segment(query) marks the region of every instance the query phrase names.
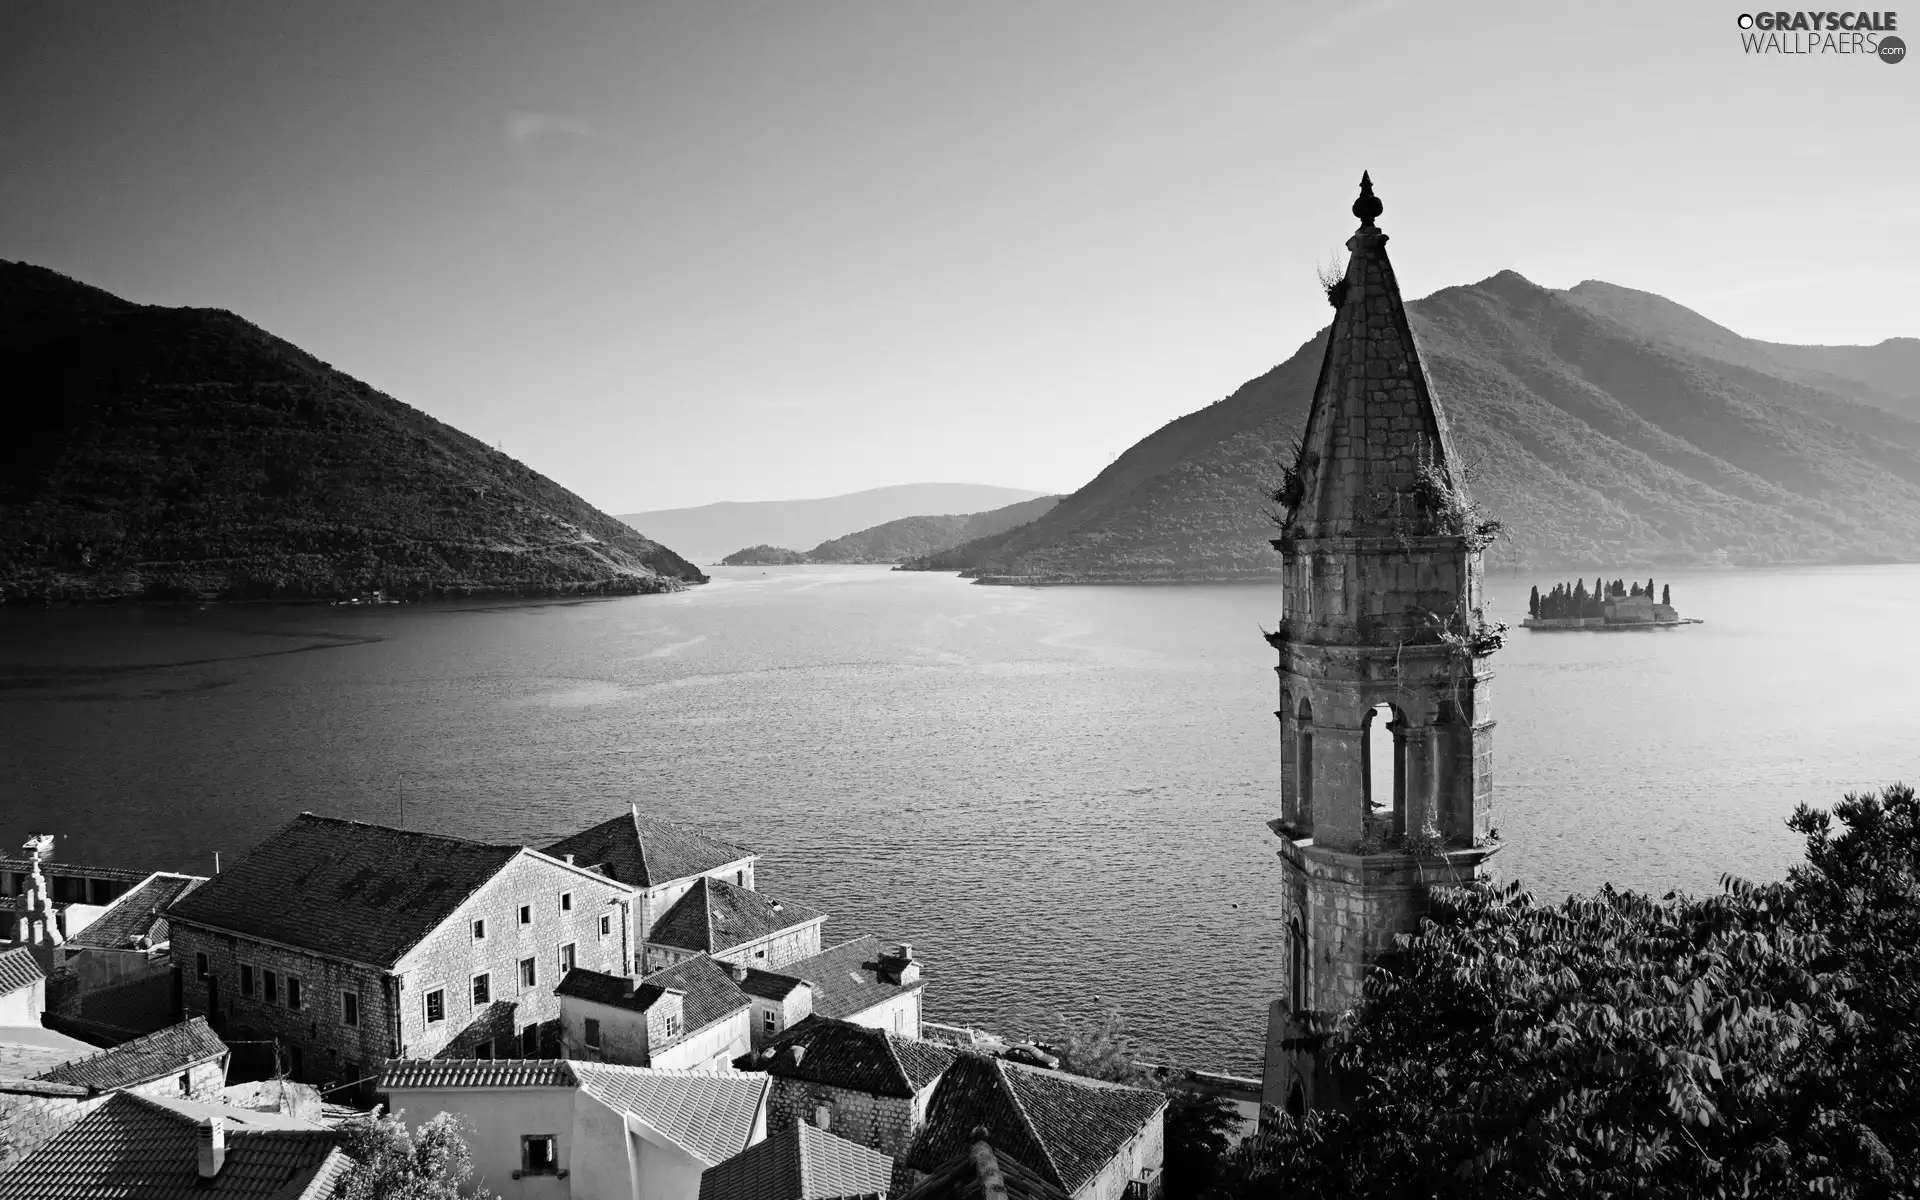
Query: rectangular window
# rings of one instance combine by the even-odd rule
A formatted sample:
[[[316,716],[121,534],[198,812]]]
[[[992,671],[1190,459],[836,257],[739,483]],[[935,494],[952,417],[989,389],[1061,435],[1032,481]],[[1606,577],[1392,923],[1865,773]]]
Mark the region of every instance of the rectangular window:
[[[672,1013],[667,1013],[664,1018],[664,1038],[669,1040],[679,1037],[681,1033],[682,1023],[680,1015]]]
[[[532,988],[537,986],[537,960],[532,957],[520,960],[520,981],[522,988]]]
[[[590,1048],[599,1049],[601,1045],[600,1021],[593,1018],[586,1018],[584,1022],[584,1042]]]
[[[196,978],[205,979],[210,976],[210,964],[207,954],[203,952],[196,952],[195,960]]]
[[[243,996],[251,998],[255,995],[254,980],[254,968],[249,964],[240,964],[239,970],[240,991]]]
[[[576,961],[576,943],[567,943],[560,948],[559,955],[559,969],[562,976],[575,967]]]
[[[573,894],[570,892],[562,892],[559,899],[561,912],[571,912],[573,905]]]
[[[611,919],[610,915],[602,915],[599,919],[599,936],[604,939],[610,936],[611,923]]]
[[[763,1012],[763,1033],[770,1035],[777,1032],[777,1016],[773,1010],[769,1009]]]
[[[532,1059],[538,1057],[539,1047],[539,1026],[535,1024],[528,1024],[521,1030],[521,1049],[523,1058]]]
[[[444,989],[435,989],[426,993],[424,998],[426,1023],[430,1025],[440,1023],[445,1020],[445,1000]]]
[[[472,984],[472,1003],[477,1008],[489,1004],[491,999],[490,994],[490,973],[482,973],[473,977]]]
[[[530,1135],[522,1137],[522,1175],[558,1174],[556,1143],[557,1138],[553,1135]]]
[[[341,1011],[343,1024],[350,1027],[356,1027],[360,1024],[359,1013],[359,996],[354,992],[344,990],[341,994],[342,1007]]]
[[[518,910],[519,924],[523,926],[531,924],[531,905],[521,905]]]
[[[491,1060],[494,1056],[494,1047],[490,1041],[484,1041],[475,1045],[474,1052],[475,1058],[481,1060]]]
[[[472,936],[474,941],[484,941],[486,938],[486,921],[483,919],[476,919],[472,921]]]
[[[746,872],[741,870],[736,873],[736,885],[743,888],[745,887]]]
[[[286,988],[287,1004],[290,1009],[299,1010],[302,1006],[302,989],[301,980],[297,977],[290,975],[286,977]]]
[[[277,974],[271,970],[264,970],[262,974],[262,998],[265,1003],[274,1004],[279,1003],[279,980]]]

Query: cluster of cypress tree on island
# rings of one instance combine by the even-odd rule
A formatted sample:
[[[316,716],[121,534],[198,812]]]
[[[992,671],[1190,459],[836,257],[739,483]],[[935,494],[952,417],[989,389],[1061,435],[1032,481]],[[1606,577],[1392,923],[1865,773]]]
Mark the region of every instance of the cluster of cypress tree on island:
[[[1529,601],[1529,617],[1536,619],[1595,618],[1604,617],[1604,605],[1625,598],[1654,595],[1655,581],[1650,577],[1644,586],[1637,582],[1631,583],[1618,579],[1608,583],[1597,576],[1593,589],[1589,592],[1583,578],[1571,584],[1556,584],[1544,597],[1536,585],[1531,589]],[[1670,585],[1661,585],[1659,604],[1671,606]]]

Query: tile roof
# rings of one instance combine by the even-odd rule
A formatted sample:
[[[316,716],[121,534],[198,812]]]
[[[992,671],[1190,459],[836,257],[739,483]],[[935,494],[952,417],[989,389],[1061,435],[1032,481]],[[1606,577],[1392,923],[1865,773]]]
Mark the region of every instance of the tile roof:
[[[639,814],[637,808],[547,847],[544,852],[560,858],[570,853],[578,865],[601,870],[619,882],[640,887],[653,887],[707,872],[756,855],[751,851],[659,818]]]
[[[576,1061],[569,1063],[583,1090],[608,1106],[633,1115],[704,1162],[709,1167],[729,1159],[747,1147],[750,1138],[763,1124],[764,1108],[772,1081],[764,1074],[726,1070],[671,1070]]]
[[[211,1105],[159,1101],[120,1091],[64,1131],[49,1140],[0,1177],[0,1200],[73,1200],[80,1197],[110,1197],[136,1200],[191,1200],[200,1196],[241,1200],[314,1200],[331,1195],[351,1164],[339,1147],[340,1133],[280,1116],[272,1123],[257,1119],[268,1115]],[[217,1113],[227,1120],[225,1161],[218,1175],[208,1183],[198,1177],[197,1156],[200,1120]]]
[[[0,995],[6,995],[27,987],[45,978],[45,973],[29,947],[21,946],[0,953]]]
[[[102,1091],[135,1086],[226,1054],[228,1048],[208,1026],[204,1017],[199,1017],[153,1032],[88,1057],[68,1062],[40,1074],[40,1079],[91,1087]]]
[[[36,1026],[0,1026],[0,1078],[30,1078],[81,1055],[94,1054],[98,1047],[55,1030]]]
[[[779,1077],[818,1083],[879,1096],[910,1097],[934,1082],[953,1064],[960,1052],[935,1043],[900,1037],[888,1032],[814,1014],[792,1026],[758,1051],[738,1061]]]
[[[412,1089],[574,1087],[577,1082],[565,1060],[393,1059],[386,1062],[377,1089],[383,1091]]]
[[[494,845],[302,813],[228,869],[174,903],[168,916],[283,943],[325,956],[385,967],[391,966],[454,913],[457,907],[523,851],[520,847]]]
[[[640,1013],[649,1010],[669,988],[682,993],[682,1023],[687,1036],[750,1006],[750,1001],[733,978],[729,966],[702,954],[636,981],[624,977],[578,968],[568,972],[554,990],[557,996],[578,998]]]
[[[1012,1158],[996,1152],[988,1140],[981,1138],[971,1141],[967,1149],[955,1155],[896,1200],[1067,1200],[1067,1193]]]
[[[782,1001],[796,989],[806,985],[806,981],[783,973],[756,968],[748,968],[745,979],[739,982],[740,989],[750,995],[767,1000]]]
[[[177,1015],[171,971],[132,977],[124,982],[89,989],[79,995],[77,1013],[70,1008],[63,1014],[76,1029],[76,1036],[86,1037],[104,1046],[112,1046],[177,1023]]]
[[[773,973],[803,980],[813,987],[811,1012],[828,1017],[847,1019],[901,994],[924,986],[920,977],[904,984],[890,982],[880,973],[879,958],[889,948],[876,935],[866,935],[834,946],[810,958],[786,964]]]
[[[845,1200],[856,1197],[885,1197],[890,1190],[894,1166],[891,1156],[846,1140],[801,1121],[702,1173],[698,1200]]]
[[[168,922],[161,912],[180,897],[206,881],[203,877],[157,872],[117,899],[105,909],[82,931],[67,941],[73,948],[134,949],[132,938],[145,936],[155,945],[168,940]]]
[[[790,904],[722,880],[702,876],[652,927],[647,938],[650,942],[698,951],[719,952],[825,918],[821,913],[796,904]]]
[[[971,1145],[975,1129],[984,1129],[993,1146],[1069,1193],[1084,1185],[1167,1105],[1163,1094],[1010,1063],[968,1052],[945,1073],[930,1099],[924,1128],[903,1162],[916,1169],[934,1171]]]

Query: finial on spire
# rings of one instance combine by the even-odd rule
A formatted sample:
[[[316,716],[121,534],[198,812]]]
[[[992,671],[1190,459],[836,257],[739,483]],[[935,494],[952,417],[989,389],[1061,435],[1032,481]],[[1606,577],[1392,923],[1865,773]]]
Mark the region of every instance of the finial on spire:
[[[1364,226],[1372,226],[1375,218],[1383,212],[1384,205],[1373,193],[1369,174],[1364,170],[1360,185],[1361,191],[1351,210],[1356,217],[1360,218]]]

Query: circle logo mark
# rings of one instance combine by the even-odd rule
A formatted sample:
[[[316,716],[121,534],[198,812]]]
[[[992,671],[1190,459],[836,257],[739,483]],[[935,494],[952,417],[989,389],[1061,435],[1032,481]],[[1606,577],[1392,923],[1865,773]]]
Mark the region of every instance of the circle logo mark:
[[[1906,53],[1905,41],[1896,36],[1889,36],[1880,40],[1878,48],[1878,56],[1884,63],[1897,63],[1903,61]]]
[[[1741,14],[1737,19],[1738,27],[1743,30],[1751,29],[1754,24],[1754,17],[1750,14]]]

